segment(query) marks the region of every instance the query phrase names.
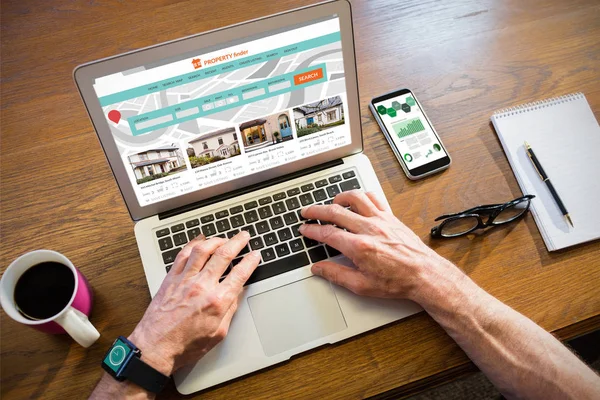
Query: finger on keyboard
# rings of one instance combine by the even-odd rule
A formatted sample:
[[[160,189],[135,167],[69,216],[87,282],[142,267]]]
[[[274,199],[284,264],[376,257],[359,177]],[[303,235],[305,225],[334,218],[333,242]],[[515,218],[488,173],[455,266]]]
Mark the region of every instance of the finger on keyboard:
[[[354,256],[357,246],[357,236],[332,225],[305,224],[300,227],[300,233],[306,237],[318,242],[324,243],[340,251],[351,258]],[[310,247],[307,243],[307,247]]]
[[[368,196],[364,192],[357,190],[352,190],[341,193],[335,197],[333,203],[338,204],[345,207],[350,206],[352,210],[363,216],[370,217],[378,214],[379,210]]]
[[[239,294],[248,280],[255,271],[261,259],[261,255],[259,251],[253,251],[248,254],[238,263],[234,266],[226,277],[221,282],[220,286],[224,294],[223,295],[229,303],[236,300]]]
[[[207,261],[214,251],[226,242],[228,240],[214,237],[206,240],[192,240],[184,249],[189,248],[189,256],[183,272],[189,276],[195,276],[204,268]]]
[[[216,249],[204,267],[199,275],[202,279],[207,278],[218,281],[232,261],[246,246],[250,238],[249,232],[242,231],[232,238],[228,240]]]
[[[313,205],[303,209],[302,212],[303,217],[310,220],[317,220],[326,221],[345,228],[353,232],[360,232],[362,226],[366,225],[367,219],[360,215],[344,208],[342,205]]]

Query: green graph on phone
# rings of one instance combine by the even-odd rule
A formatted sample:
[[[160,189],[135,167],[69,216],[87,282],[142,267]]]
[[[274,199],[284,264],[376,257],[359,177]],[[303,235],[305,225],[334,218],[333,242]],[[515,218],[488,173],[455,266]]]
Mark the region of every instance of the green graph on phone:
[[[414,118],[409,120],[403,121],[392,125],[395,132],[399,138],[402,138],[426,130],[422,122],[419,118]]]

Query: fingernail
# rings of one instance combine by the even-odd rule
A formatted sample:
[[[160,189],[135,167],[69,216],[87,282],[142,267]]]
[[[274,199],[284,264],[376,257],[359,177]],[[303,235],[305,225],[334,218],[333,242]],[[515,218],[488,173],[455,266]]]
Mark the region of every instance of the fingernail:
[[[305,226],[305,224],[301,224],[298,229],[301,234],[305,229],[306,224]]]
[[[317,275],[321,275],[321,271],[322,271],[321,267],[318,265],[316,264],[312,266],[311,270],[313,274]]]
[[[206,238],[204,234],[200,234],[200,235],[194,238],[194,240],[201,241],[201,240],[205,240]]]

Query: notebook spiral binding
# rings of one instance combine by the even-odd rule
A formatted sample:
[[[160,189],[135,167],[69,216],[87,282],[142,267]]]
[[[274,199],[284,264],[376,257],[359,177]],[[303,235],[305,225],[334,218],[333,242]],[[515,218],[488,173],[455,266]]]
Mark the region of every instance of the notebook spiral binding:
[[[574,93],[565,95],[547,99],[524,104],[512,107],[499,110],[493,113],[493,118],[505,118],[514,115],[548,107],[553,106],[557,104],[569,102],[577,99],[584,98],[583,92]]]

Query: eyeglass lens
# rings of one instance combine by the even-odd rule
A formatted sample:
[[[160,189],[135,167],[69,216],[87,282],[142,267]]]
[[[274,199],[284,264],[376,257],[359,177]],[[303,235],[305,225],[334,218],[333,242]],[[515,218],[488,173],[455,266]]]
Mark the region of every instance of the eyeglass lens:
[[[440,234],[446,237],[450,237],[459,235],[467,233],[473,229],[478,226],[479,222],[477,218],[473,216],[464,216],[466,217],[456,218],[458,219],[448,220],[442,224]]]
[[[519,202],[505,209],[494,219],[493,223],[494,225],[506,223],[512,221],[520,216],[527,211],[531,199],[525,198]]]

